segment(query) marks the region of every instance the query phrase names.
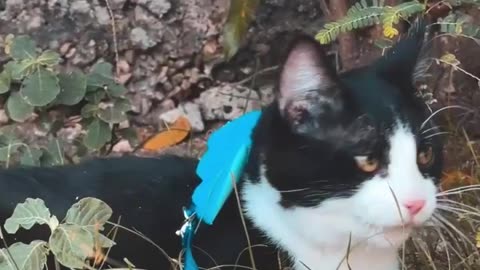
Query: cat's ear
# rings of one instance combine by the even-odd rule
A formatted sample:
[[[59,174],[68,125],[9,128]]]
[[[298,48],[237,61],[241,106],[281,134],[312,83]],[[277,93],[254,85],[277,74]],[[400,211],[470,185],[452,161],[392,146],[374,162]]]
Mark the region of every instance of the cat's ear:
[[[277,101],[281,114],[291,125],[295,131],[302,132],[306,132],[310,128],[315,127],[319,125],[319,118],[331,119],[343,106],[340,96],[340,90],[337,84],[337,76],[334,69],[329,62],[319,43],[311,37],[305,36],[299,36],[292,44],[282,67],[279,80],[277,96]]]

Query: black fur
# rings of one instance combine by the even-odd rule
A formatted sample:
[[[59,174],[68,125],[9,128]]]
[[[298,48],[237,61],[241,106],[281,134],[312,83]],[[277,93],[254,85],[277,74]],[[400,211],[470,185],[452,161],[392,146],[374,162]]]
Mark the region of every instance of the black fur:
[[[311,94],[298,98],[294,95],[279,94],[277,101],[266,107],[253,135],[253,148],[247,164],[246,175],[250,181],[259,181],[261,164],[266,166],[268,179],[274,187],[281,191],[308,188],[305,192],[283,193],[281,204],[285,207],[300,206],[313,206],[330,196],[347,196],[369,175],[359,170],[352,157],[356,155],[367,155],[376,157],[386,164],[386,138],[395,114],[403,119],[419,134],[419,126],[426,117],[426,112],[422,102],[415,97],[412,78],[422,38],[421,32],[403,41],[389,55],[370,66],[352,71],[338,76],[322,55],[320,46],[310,37],[301,37],[292,45],[292,50],[301,44],[313,49],[322,62],[320,67],[329,83],[327,88],[309,89]],[[0,213],[2,222],[12,214],[15,205],[24,201],[27,197],[44,199],[53,214],[61,218],[76,199],[90,196],[103,200],[114,209],[114,218],[121,216],[121,224],[139,231],[159,245],[171,258],[177,258],[181,250],[180,239],[175,233],[183,221],[182,207],[190,205],[190,197],[194,188],[199,182],[195,174],[196,160],[169,156],[156,159],[129,157],[110,159],[99,159],[73,166],[46,168],[20,168],[0,171]],[[195,237],[195,257],[199,265],[206,268],[222,265],[241,265],[251,267],[245,234],[240,217],[235,196],[231,196],[212,227],[202,224]],[[136,236],[121,230],[110,257],[119,262],[125,256],[139,268],[161,270],[170,269],[170,262],[153,246]],[[254,248],[256,265],[259,270],[278,269],[278,259],[276,251],[247,220],[247,226]],[[10,243],[17,241],[29,242],[39,238],[46,239],[49,230],[44,225],[42,230],[35,230],[28,233],[23,230],[17,239],[8,236],[6,240]],[[441,157],[441,144],[437,137],[426,141],[418,134],[419,145],[432,144],[437,157]],[[437,158],[433,166],[426,168],[423,173],[438,177],[442,167],[441,158]],[[329,97],[334,103],[323,103],[318,97],[318,92]],[[285,102],[283,107],[277,102],[283,98]],[[235,269],[233,266],[220,269]]]

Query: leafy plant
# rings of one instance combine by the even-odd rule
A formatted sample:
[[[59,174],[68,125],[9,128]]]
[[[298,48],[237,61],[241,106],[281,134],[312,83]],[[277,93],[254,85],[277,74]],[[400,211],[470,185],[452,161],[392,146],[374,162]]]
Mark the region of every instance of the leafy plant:
[[[66,267],[73,269],[81,269],[88,265],[88,261],[103,248],[109,248],[115,245],[114,241],[100,233],[112,215],[112,209],[104,202],[95,198],[88,197],[80,200],[70,207],[62,224],[58,218],[50,213],[43,200],[27,198],[25,202],[17,205],[11,217],[6,220],[4,227],[7,233],[14,234],[21,228],[29,230],[36,225],[48,225],[51,232],[48,242],[40,240],[33,240],[30,244],[16,243],[0,250],[0,270],[15,270],[19,269],[40,270],[45,268],[47,261],[47,257],[51,252],[59,263]]]
[[[60,55],[53,51],[47,50],[42,52],[38,50],[34,41],[27,36],[23,35],[15,37],[11,35],[7,39],[5,51],[12,59],[4,65],[3,70],[0,74],[0,94],[9,94],[6,104],[8,116],[16,122],[23,122],[31,118],[32,113],[45,111],[54,106],[68,106],[79,105],[83,107],[81,111],[84,125],[88,127],[84,142],[87,147],[93,150],[100,149],[111,140],[114,125],[127,120],[127,113],[131,108],[129,101],[125,98],[126,88],[115,81],[112,64],[105,62],[99,62],[94,65],[88,74],[83,73],[80,69],[67,73],[58,72],[58,66],[61,60]]]
[[[25,143],[17,137],[14,124],[0,128],[0,162],[5,163],[7,167],[15,161],[18,161],[21,165],[30,166],[47,166],[62,165],[66,164],[63,149],[63,142],[57,138],[49,137],[49,141],[47,145],[41,147],[29,145]]]
[[[331,22],[324,25],[324,29],[320,30],[316,36],[316,39],[320,41],[323,44],[329,43],[337,37],[341,33],[373,25],[379,23],[381,14],[384,14],[386,8],[384,4],[384,0],[373,0],[373,4],[369,5],[366,0],[362,0],[354,4],[348,11],[346,16],[335,22]]]
[[[383,29],[384,36],[390,39],[398,35],[400,31],[394,26],[402,19],[407,19],[416,14],[424,12],[428,12],[426,1],[419,1],[417,0],[404,2],[395,6],[384,5],[384,0],[372,0],[370,4],[365,0],[360,0],[348,10],[347,15],[337,21],[328,23],[317,33],[316,38],[320,43],[325,44],[331,43],[339,34],[357,29],[371,26],[375,24],[381,24]],[[465,30],[463,33],[468,36],[473,35],[478,35],[478,27],[473,26],[462,23],[460,27],[457,23],[450,22],[450,26],[442,26],[442,31],[452,33],[458,32],[460,28]],[[450,0],[441,2],[453,6],[458,6],[462,4],[471,4],[480,5],[480,1],[476,0]],[[387,42],[383,41],[378,45],[383,47]]]

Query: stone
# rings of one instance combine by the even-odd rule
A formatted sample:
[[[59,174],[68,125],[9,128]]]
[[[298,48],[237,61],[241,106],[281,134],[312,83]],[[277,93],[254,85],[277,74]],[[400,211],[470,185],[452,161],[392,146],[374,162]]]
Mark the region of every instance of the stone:
[[[208,89],[201,94],[197,102],[200,106],[202,115],[204,120],[231,120],[237,118],[245,113],[253,110],[257,110],[261,108],[261,102],[258,93],[251,89],[243,86],[223,83],[222,85]]]
[[[181,116],[185,116],[189,121],[193,132],[200,132],[204,131],[205,127],[201,114],[199,105],[191,102],[181,103],[177,108],[171,110],[164,113],[159,116],[160,119],[168,124],[172,124]]]
[[[150,48],[156,45],[158,43],[157,42],[150,38],[148,35],[146,30],[140,27],[136,27],[131,30],[130,35],[130,40],[132,41],[133,45],[140,48],[141,49],[145,50]]]

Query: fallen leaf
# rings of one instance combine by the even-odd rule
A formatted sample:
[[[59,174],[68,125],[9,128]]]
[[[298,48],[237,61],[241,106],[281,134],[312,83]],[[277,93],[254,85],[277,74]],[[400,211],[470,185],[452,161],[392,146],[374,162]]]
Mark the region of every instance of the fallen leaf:
[[[444,174],[441,180],[441,189],[443,190],[447,190],[455,187],[471,185],[476,183],[475,178],[461,171],[457,170],[449,172],[444,173]]]
[[[188,135],[191,129],[191,126],[187,118],[181,115],[168,129],[161,132],[154,136],[150,139],[144,144],[143,149],[152,151],[156,151],[162,149],[175,145],[183,141]]]

